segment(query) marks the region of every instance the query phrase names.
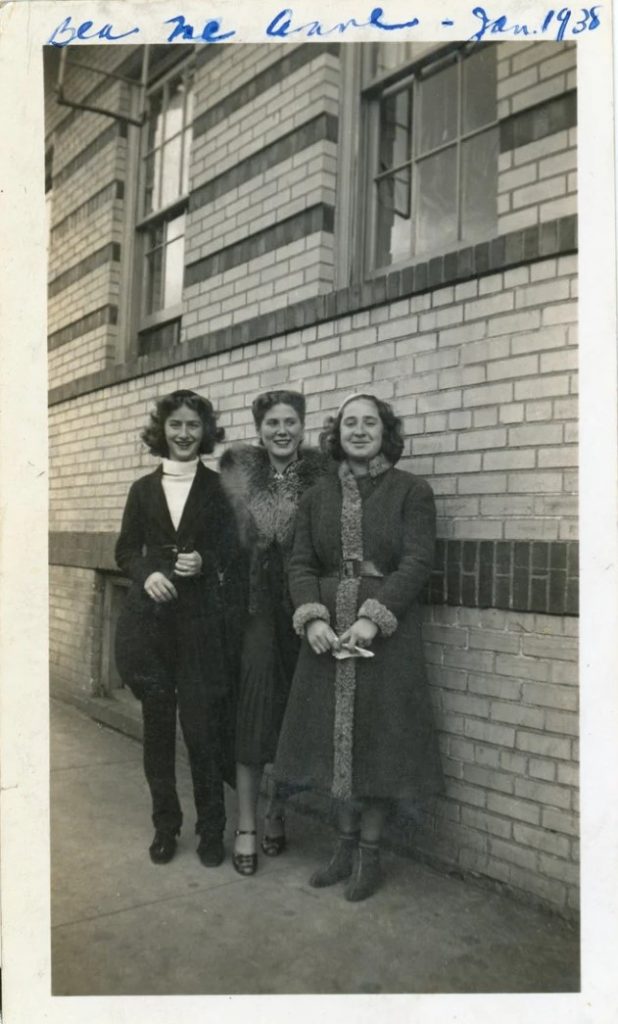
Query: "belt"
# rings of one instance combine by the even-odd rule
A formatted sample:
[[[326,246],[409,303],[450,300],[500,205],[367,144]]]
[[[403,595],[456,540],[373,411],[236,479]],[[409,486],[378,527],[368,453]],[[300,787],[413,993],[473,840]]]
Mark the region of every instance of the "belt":
[[[364,577],[383,578],[383,573],[377,568],[373,562],[366,560],[350,559],[346,559],[342,561],[339,572],[334,572],[326,575],[326,578],[355,578]]]

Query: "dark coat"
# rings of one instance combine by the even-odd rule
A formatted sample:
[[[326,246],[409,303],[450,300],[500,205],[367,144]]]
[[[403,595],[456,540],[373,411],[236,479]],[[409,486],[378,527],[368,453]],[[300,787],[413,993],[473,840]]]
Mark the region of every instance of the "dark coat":
[[[440,789],[441,772],[424,667],[419,597],[431,571],[434,553],[435,513],[432,490],[424,480],[385,464],[377,467],[376,474],[355,483],[344,463],[339,473],[330,473],[306,494],[300,505],[289,577],[298,631],[314,617],[328,619],[339,635],[362,612],[380,627],[372,646],[375,658],[338,661],[330,654],[318,655],[303,641],[280,738],[276,764],[276,777],[293,785],[315,787],[345,798],[389,798],[413,802]],[[340,570],[344,557],[371,561],[383,578],[341,579]]]
[[[239,669],[239,652],[246,608],[246,586],[243,557],[239,545],[235,520],[217,474],[199,462],[177,531],[172,523],[162,485],[162,467],[139,479],[130,488],[116,549],[116,564],[133,581],[116,629],[116,659],[121,678],[139,698],[146,687],[155,684],[162,674],[173,673],[177,687],[201,695],[205,708],[210,702],[234,693]],[[161,604],[155,602],[144,592],[144,582],[152,572],[160,571],[170,577],[177,552],[197,550],[202,557],[202,571],[199,577],[184,579],[173,577],[179,599]]]

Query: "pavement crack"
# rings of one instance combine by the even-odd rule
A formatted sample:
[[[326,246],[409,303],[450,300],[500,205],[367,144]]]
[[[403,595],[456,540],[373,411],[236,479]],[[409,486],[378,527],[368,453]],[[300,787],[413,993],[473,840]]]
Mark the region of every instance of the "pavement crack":
[[[130,905],[113,910],[96,913],[58,924],[52,924],[51,930],[55,931],[99,920],[111,918],[120,914],[136,911],[182,899],[193,899],[201,893],[213,892],[236,885],[242,885],[241,880],[231,879],[229,881],[194,889],[189,893],[177,893],[164,897]]]

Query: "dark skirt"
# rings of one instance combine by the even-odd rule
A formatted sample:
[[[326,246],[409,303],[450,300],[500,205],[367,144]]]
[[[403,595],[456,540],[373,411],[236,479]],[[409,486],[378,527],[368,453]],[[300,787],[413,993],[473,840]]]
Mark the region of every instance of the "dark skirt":
[[[287,606],[274,598],[269,590],[263,589],[260,593],[259,610],[249,618],[243,640],[236,731],[236,758],[239,763],[260,766],[273,762],[299,650],[299,641],[292,628],[291,613]]]

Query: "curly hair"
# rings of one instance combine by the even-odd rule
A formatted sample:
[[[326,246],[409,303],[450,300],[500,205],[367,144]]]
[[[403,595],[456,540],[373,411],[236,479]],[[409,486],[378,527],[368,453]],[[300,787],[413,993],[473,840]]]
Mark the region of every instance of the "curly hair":
[[[402,420],[396,415],[391,405],[371,394],[358,394],[354,398],[365,399],[372,402],[375,406],[384,427],[381,451],[391,464],[396,464],[402,455],[404,447],[403,428]],[[341,424],[345,409],[345,404],[335,417],[330,417],[325,421],[323,430],[320,436],[320,447],[338,462],[345,461],[346,455],[341,445]]]
[[[303,394],[299,392],[291,390],[275,390],[266,392],[256,397],[252,404],[252,412],[256,429],[259,430],[266,413],[277,404],[283,404],[291,406],[297,413],[302,424],[304,425],[306,408],[305,407],[305,398]]]
[[[153,456],[168,457],[169,452],[164,430],[165,423],[171,414],[184,405],[198,414],[203,426],[203,435],[199,450],[200,454],[210,454],[214,449],[216,444],[224,440],[225,434],[224,428],[216,426],[217,415],[210,401],[191,390],[178,390],[157,400],[155,408],[150,414],[149,422],[139,436]]]

